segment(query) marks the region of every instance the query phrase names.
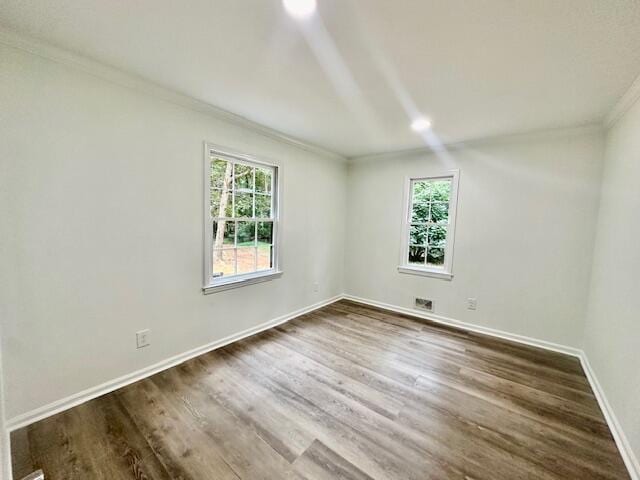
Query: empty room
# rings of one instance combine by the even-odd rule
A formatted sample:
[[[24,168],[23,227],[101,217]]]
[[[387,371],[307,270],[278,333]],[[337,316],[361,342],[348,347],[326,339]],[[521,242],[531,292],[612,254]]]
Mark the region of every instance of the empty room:
[[[0,480],[640,480],[640,0],[0,0]]]

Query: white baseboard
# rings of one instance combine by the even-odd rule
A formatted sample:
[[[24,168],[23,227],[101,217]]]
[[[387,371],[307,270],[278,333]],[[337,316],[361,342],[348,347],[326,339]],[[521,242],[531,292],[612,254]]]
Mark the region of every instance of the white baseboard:
[[[6,429],[10,432],[61,412],[160,372],[203,354],[277,326],[301,315],[318,309],[342,299],[342,294],[289,313],[256,326],[204,345],[161,361],[152,365],[53,402],[7,420]]]
[[[623,460],[631,477],[632,480],[640,480],[640,463],[638,459],[635,455],[627,438],[598,380],[585,352],[581,352],[580,358],[582,366],[611,432]]]
[[[558,344],[530,337],[468,323],[442,316],[409,308],[384,303],[351,295],[345,294],[343,298],[349,300],[371,306],[428,320],[445,325],[455,327],[464,330],[482,334],[515,342],[577,357],[581,356],[582,351],[576,348]]]

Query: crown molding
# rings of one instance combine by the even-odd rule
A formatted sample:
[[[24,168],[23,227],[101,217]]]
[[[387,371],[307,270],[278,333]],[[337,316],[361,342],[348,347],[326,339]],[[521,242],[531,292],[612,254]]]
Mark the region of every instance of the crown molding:
[[[596,134],[605,132],[602,123],[590,123],[584,125],[536,130],[525,132],[482,137],[462,141],[448,142],[443,142],[440,148],[435,149],[427,146],[411,149],[407,149],[362,155],[347,157],[348,163],[356,163],[366,161],[382,160],[407,156],[435,154],[439,152],[459,150],[487,145],[513,143],[527,141],[538,141],[579,136],[589,134]]]
[[[604,123],[605,127],[609,130],[640,98],[640,74],[624,94],[616,103],[605,118]]]
[[[165,87],[145,78],[102,63],[87,57],[21,34],[0,26],[0,44],[29,53],[36,56],[77,69],[98,78],[141,93],[147,94],[173,104],[208,115],[214,118],[236,126],[250,130],[263,136],[333,160],[346,161],[345,157],[330,150],[283,133],[276,130],[170,88]]]

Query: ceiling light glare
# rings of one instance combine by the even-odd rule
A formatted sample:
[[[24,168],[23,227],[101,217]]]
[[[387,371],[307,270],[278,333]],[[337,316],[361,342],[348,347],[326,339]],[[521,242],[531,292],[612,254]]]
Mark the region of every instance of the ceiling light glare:
[[[432,125],[431,121],[428,119],[424,117],[419,117],[414,120],[411,125],[412,130],[416,131],[417,132],[422,132],[428,130]]]
[[[297,19],[304,19],[310,17],[316,10],[317,5],[315,0],[283,0],[283,4],[286,11],[293,17]]]

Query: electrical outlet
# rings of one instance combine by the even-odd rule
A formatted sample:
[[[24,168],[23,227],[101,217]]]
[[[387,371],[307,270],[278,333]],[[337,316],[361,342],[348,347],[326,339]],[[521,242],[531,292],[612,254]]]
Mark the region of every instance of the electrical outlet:
[[[419,298],[415,298],[415,304],[416,308],[424,309],[425,310],[429,311],[433,311],[433,304],[432,300]]]
[[[319,290],[319,282],[314,282],[313,285],[313,290],[314,292],[318,292]]]
[[[150,345],[150,331],[148,328],[147,330],[143,330],[138,332],[136,332],[136,340],[137,348],[139,349]]]
[[[476,310],[477,308],[477,299],[475,298],[468,298],[467,301],[467,309],[470,310]]]

